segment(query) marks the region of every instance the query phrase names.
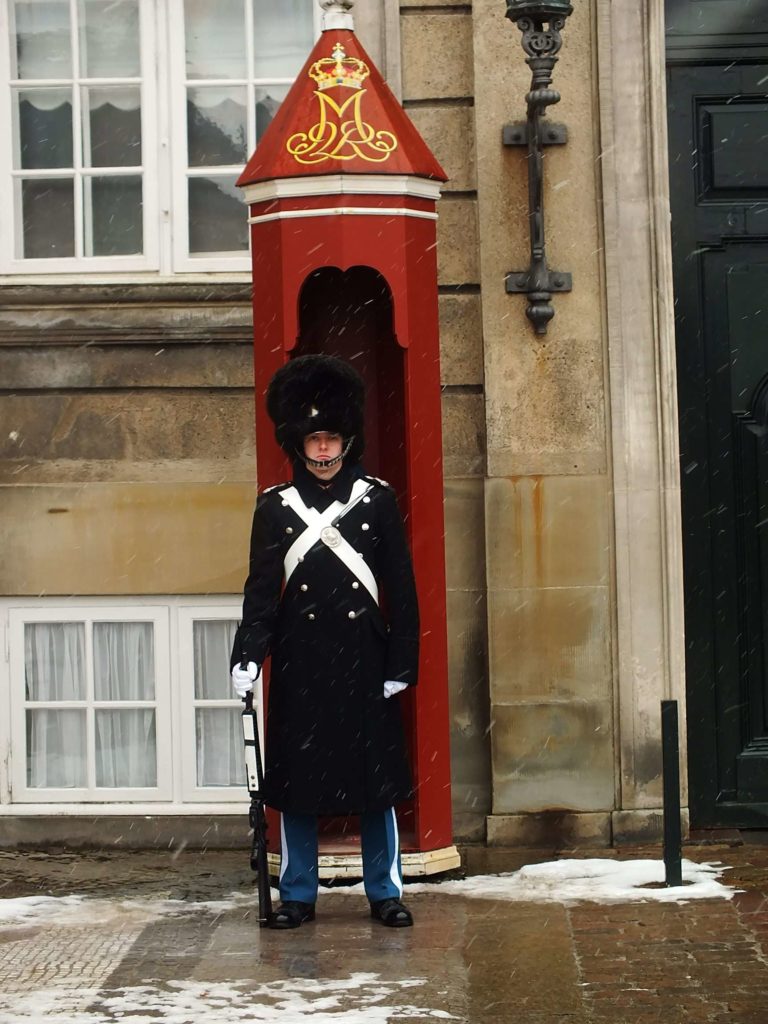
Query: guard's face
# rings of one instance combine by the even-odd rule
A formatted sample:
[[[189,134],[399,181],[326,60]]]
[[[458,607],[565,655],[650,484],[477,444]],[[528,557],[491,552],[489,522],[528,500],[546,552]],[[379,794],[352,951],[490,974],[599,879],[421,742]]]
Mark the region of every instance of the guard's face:
[[[320,463],[330,462],[342,453],[343,441],[341,434],[325,431],[319,431],[305,436],[304,441],[304,453],[306,457]],[[324,480],[331,479],[340,469],[342,465],[342,460],[327,468],[323,465],[317,466],[311,464],[307,465],[308,470],[319,479]]]

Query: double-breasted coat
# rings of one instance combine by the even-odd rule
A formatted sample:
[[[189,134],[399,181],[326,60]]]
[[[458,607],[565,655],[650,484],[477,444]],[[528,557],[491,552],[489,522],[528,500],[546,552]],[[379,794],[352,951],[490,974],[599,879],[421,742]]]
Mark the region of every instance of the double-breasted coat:
[[[252,527],[249,575],[245,585],[243,615],[234,643],[232,663],[254,661],[260,666],[271,653],[271,668],[267,714],[264,787],[266,804],[281,811],[318,814],[346,814],[383,809],[411,795],[412,788],[398,698],[382,696],[385,679],[416,685],[418,668],[419,624],[417,600],[410,555],[394,491],[386,484],[366,475],[359,466],[343,466],[325,489],[301,463],[296,463],[293,484],[305,505],[322,513],[335,501],[348,503],[356,480],[363,479],[372,486],[335,524],[342,536],[366,562],[380,586],[387,617],[355,573],[322,540],[312,545],[285,581],[284,560],[291,547],[308,525],[283,497],[290,483],[267,489],[258,499]]]

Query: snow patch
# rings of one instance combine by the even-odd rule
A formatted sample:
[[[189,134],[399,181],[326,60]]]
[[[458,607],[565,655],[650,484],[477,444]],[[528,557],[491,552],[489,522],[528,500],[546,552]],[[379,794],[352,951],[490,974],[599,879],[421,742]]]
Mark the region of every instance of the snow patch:
[[[665,873],[663,861],[649,859],[624,860],[594,859],[565,859],[526,866],[514,872],[474,876],[458,881],[407,884],[405,894],[423,893],[524,902],[548,902],[569,903],[583,901],[614,903],[643,901],[686,902],[691,899],[722,898],[730,899],[737,890],[724,885],[717,880],[728,867],[718,863],[698,863],[682,860],[684,886],[680,887],[642,888],[648,885],[664,884]],[[336,887],[329,891],[348,894],[364,892],[360,883],[352,886]]]
[[[492,875],[474,876],[461,881],[451,881],[435,885],[419,884],[407,887],[409,892],[436,892],[477,898],[519,901],[568,903],[582,901],[613,903],[642,901],[683,902],[694,899],[717,898],[731,899],[736,891],[716,880],[728,868],[721,864],[709,863],[699,864],[686,860],[682,861],[684,886],[663,888],[665,875],[663,862],[657,860],[563,859],[555,861],[526,866],[515,872]],[[642,888],[661,883],[661,888]]]
[[[48,990],[19,996],[0,1004],[0,1024],[13,1024],[25,1020],[46,1020],[46,1024],[104,1024],[108,1021],[127,1019],[133,1024],[157,1024],[158,1019],[167,1024],[229,1024],[239,1021],[290,1024],[384,1024],[400,1020],[460,1020],[448,1011],[397,1003],[397,996],[427,983],[422,977],[383,982],[377,974],[360,972],[343,979],[288,979],[262,984],[241,981],[236,983],[171,982],[162,988],[148,985],[123,988],[101,993],[95,989],[72,993]]]
[[[415,893],[513,901],[569,903],[579,901],[610,903],[644,901],[677,902],[709,898],[731,898],[737,890],[717,880],[728,868],[723,864],[683,861],[683,887],[642,888],[664,882],[664,864],[659,860],[562,859],[556,861],[526,866],[515,872],[474,876],[456,881],[406,884],[405,898]],[[255,893],[234,893],[222,899],[194,902],[159,897],[135,899],[106,899],[75,895],[63,897],[39,896],[0,900],[0,928],[35,924],[54,924],[58,926],[76,926],[145,923],[167,917],[203,912],[218,914],[233,911],[256,914],[257,900]],[[337,894],[365,894],[362,883],[321,890],[320,901]],[[279,894],[273,890],[273,901],[279,901]]]
[[[13,899],[0,899],[0,928],[43,924],[76,927],[135,923],[142,924],[163,918],[201,912],[221,913],[230,910],[257,911],[257,897],[251,893],[234,893],[221,900],[194,902],[158,896],[150,898],[124,899],[91,897],[83,895],[72,895],[63,897],[47,896],[36,896]],[[273,902],[279,899],[278,891],[272,890]]]

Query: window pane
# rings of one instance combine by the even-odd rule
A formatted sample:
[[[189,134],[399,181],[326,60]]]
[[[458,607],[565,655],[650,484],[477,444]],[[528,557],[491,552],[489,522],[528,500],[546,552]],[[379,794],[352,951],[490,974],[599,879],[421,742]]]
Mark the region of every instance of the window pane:
[[[140,92],[138,88],[106,88],[95,87],[83,89],[83,116],[87,118],[88,135],[85,146],[84,159],[86,166],[99,167],[113,167],[140,166],[142,162]]]
[[[243,252],[248,250],[247,212],[235,184],[235,176],[189,178],[189,241],[191,254],[218,252]]]
[[[16,165],[24,169],[69,168],[73,167],[72,89],[23,90],[17,94],[19,143]]]
[[[23,258],[53,258],[70,257],[74,255],[74,185],[72,179],[40,179],[23,181],[21,186],[23,215]]]
[[[16,33],[16,76],[21,79],[72,78],[71,46],[69,15],[69,0],[46,0],[42,2],[25,2],[18,0],[14,6]]]
[[[81,72],[84,77],[95,78],[138,77],[141,73],[140,56],[139,13],[137,0],[81,0],[79,11],[80,26]]]
[[[197,708],[196,715],[197,754],[197,786],[220,786],[241,785],[245,783],[245,775],[241,713],[236,709],[205,709]]]
[[[314,41],[313,0],[280,0],[279,4],[272,0],[252,0],[254,16],[254,77],[259,78],[272,78],[295,77],[311,51]]]
[[[290,87],[286,85],[273,85],[264,89],[256,87],[255,92],[255,110],[256,138],[257,144],[273,118]]]
[[[232,695],[229,671],[230,658],[238,622],[231,620],[198,620],[193,623],[194,671],[194,690],[196,699],[230,699]]]
[[[221,89],[217,88],[192,88],[188,90],[187,111],[188,157],[190,166],[212,166],[244,163],[247,159],[246,138],[246,90],[242,88]]]
[[[187,78],[192,79],[242,79],[246,77],[245,20],[244,0],[218,0],[214,5],[208,0],[185,0],[185,37]]]
[[[66,788],[85,787],[87,783],[86,770],[86,716],[84,710],[27,710],[26,716],[27,750],[27,785],[32,788]]]
[[[30,701],[65,701],[86,699],[85,640],[84,623],[27,623],[24,628],[25,642],[25,665],[26,699]]]
[[[85,186],[86,218],[91,214],[86,229],[86,256],[107,256],[140,254],[143,250],[143,229],[142,182],[140,177],[129,176],[97,177],[86,179]]]
[[[144,622],[96,622],[93,627],[94,669],[94,690],[96,700],[153,700],[155,693],[153,624]]]
[[[155,713],[153,709],[133,709],[129,710],[96,710],[95,717],[96,758],[96,786],[110,788],[137,787],[157,787],[157,759]]]

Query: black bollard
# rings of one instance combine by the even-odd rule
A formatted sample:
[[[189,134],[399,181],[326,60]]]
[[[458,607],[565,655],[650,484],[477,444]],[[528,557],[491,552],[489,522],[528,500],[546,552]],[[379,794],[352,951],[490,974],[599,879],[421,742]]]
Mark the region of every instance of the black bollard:
[[[661,702],[663,785],[664,860],[665,868],[665,885],[669,887],[682,886],[680,792],[678,706],[675,700],[666,700]]]

